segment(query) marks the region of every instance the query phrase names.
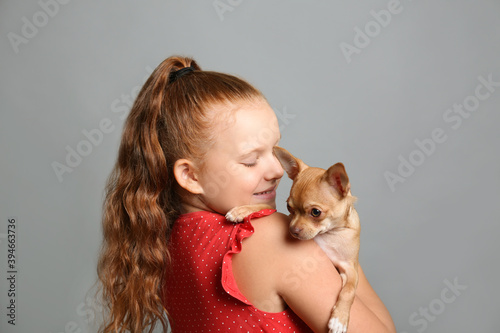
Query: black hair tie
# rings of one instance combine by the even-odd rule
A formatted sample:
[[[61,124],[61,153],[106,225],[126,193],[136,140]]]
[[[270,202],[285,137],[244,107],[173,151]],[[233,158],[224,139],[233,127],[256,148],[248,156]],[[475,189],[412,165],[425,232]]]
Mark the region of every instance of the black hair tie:
[[[195,70],[196,69],[190,66],[189,67],[185,67],[181,69],[170,73],[169,78],[169,83],[173,83],[174,82],[179,78]]]

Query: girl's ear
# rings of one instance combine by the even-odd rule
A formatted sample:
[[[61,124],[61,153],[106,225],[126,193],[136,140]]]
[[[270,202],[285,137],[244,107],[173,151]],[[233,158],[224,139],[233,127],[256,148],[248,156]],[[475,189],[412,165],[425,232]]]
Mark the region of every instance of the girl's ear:
[[[185,159],[178,159],[174,164],[173,172],[176,180],[179,185],[186,190],[193,194],[202,194],[203,190],[197,176],[197,170],[195,166],[192,161]]]

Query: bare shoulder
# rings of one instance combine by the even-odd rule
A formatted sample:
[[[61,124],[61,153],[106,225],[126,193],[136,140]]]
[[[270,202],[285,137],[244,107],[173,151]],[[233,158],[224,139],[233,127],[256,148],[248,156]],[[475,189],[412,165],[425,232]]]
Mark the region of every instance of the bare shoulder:
[[[277,264],[281,259],[279,254],[283,245],[286,241],[288,217],[282,214],[276,213],[267,216],[252,220],[254,231],[251,237],[247,238],[243,241],[241,252],[234,255],[232,261],[233,274],[239,289],[244,296],[257,308],[269,312],[279,312],[284,310],[286,306],[284,301],[277,292],[275,280],[278,275]]]
[[[254,228],[254,240],[261,239],[265,241],[269,240],[274,243],[279,242],[283,244],[286,244],[290,242],[288,228],[290,221],[288,216],[278,212],[273,213],[273,214],[256,219],[252,220],[252,224]]]

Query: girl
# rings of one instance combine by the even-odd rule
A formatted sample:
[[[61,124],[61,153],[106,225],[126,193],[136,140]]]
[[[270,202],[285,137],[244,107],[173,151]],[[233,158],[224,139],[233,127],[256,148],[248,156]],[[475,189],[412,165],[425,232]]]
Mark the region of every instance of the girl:
[[[231,75],[201,70],[193,59],[174,56],[163,61],[153,72],[138,95],[125,124],[117,162],[107,184],[103,213],[103,245],[98,266],[98,274],[102,289],[102,295],[109,310],[100,332],[150,332],[158,321],[166,332],[167,324],[164,314],[168,316],[173,332],[209,332],[213,331],[262,332],[326,332],[329,317],[342,283],[338,272],[314,241],[298,241],[288,235],[288,217],[269,209],[253,214],[240,224],[230,223],[223,217],[232,207],[263,202],[275,208],[276,188],[284,172],[271,150],[281,139],[277,118],[261,93],[246,82]],[[396,332],[389,313],[369,284],[360,267],[360,280],[351,313],[349,332]]]

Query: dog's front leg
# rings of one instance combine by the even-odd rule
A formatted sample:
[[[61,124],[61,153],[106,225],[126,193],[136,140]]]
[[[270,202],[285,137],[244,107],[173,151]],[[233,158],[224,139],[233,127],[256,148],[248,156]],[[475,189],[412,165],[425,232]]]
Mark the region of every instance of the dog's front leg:
[[[346,333],[350,315],[350,310],[355,297],[355,293],[358,282],[358,272],[357,263],[351,262],[342,262],[335,265],[339,271],[342,280],[343,286],[339,293],[337,300],[332,312],[328,325],[330,333]]]

